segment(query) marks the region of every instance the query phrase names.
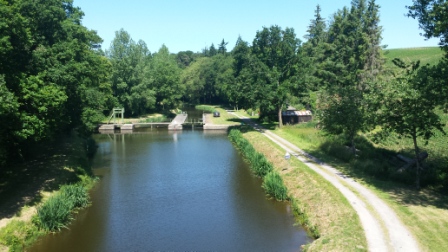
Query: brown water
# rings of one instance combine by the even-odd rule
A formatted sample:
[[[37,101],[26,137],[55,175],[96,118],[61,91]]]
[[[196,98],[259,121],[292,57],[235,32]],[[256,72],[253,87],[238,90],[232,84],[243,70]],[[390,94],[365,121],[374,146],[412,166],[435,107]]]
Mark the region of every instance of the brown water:
[[[311,241],[300,227],[293,226],[294,220],[288,204],[267,199],[261,187],[261,181],[252,175],[246,162],[228,140],[225,132],[210,132],[196,131],[170,132],[163,130],[147,131],[129,134],[95,135],[99,148],[94,160],[94,173],[102,178],[91,194],[93,205],[79,213],[68,229],[55,235],[49,235],[33,247],[30,251],[200,251],[300,251],[300,246]]]

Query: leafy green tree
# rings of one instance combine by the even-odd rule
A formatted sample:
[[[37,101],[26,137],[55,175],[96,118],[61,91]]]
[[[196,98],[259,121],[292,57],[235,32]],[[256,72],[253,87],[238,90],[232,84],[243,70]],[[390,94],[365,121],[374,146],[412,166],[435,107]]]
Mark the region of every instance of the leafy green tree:
[[[307,70],[303,76],[305,80],[306,85],[310,92],[308,98],[308,102],[310,105],[312,104],[311,99],[312,92],[316,92],[321,87],[323,83],[322,78],[323,73],[325,70],[321,65],[323,62],[325,57],[324,52],[324,46],[326,41],[327,35],[327,28],[325,19],[321,15],[321,10],[320,5],[317,5],[315,12],[315,18],[311,20],[307,30],[307,34],[303,37],[308,40],[302,45],[303,57],[302,61],[303,63],[303,68]],[[316,109],[314,106],[312,109]]]
[[[175,58],[171,57],[168,48],[164,45],[162,45],[158,52],[154,54],[152,60],[147,69],[147,78],[149,81],[149,85],[155,93],[155,100],[157,105],[163,108],[167,107],[172,108],[176,107],[180,102],[186,88],[180,83],[180,69],[177,64]]]
[[[209,63],[206,62],[211,59],[207,57],[200,57],[195,61],[187,68],[182,71],[181,75],[180,80],[182,84],[186,90],[184,95],[186,100],[192,103],[200,103],[200,99],[202,98],[202,91],[205,85],[205,80],[202,78],[203,66]]]
[[[210,45],[208,56],[212,57],[216,55],[218,52],[215,47],[213,43],[212,43],[211,47]]]
[[[216,73],[214,83],[214,99],[213,103],[218,103],[227,104],[230,98],[227,91],[229,86],[233,85],[234,81],[233,72],[233,63],[234,59],[230,56],[225,54],[219,54],[213,57],[213,69]]]
[[[439,100],[439,103],[445,107],[445,111],[448,111],[448,71],[447,73],[448,59],[448,2],[441,0],[413,0],[413,5],[406,7],[409,9],[408,16],[418,20],[419,22],[419,27],[424,31],[423,36],[426,38],[440,38],[440,42],[439,44],[445,52],[445,58],[440,61],[437,67],[437,71],[432,71],[434,75],[434,81],[440,84],[435,87],[438,91],[437,95],[433,97]]]
[[[219,54],[212,57],[202,57],[197,60],[188,68],[183,71],[181,77],[181,81],[186,87],[185,97],[187,101],[194,103],[201,103],[210,104],[226,102],[228,99],[228,90],[229,84],[233,82],[232,67],[232,57]]]
[[[227,49],[226,47],[228,43],[229,42],[225,42],[224,39],[223,39],[219,45],[218,49],[218,53],[221,54],[225,54],[227,53]]]
[[[352,1],[350,10],[345,7],[335,14],[327,35],[327,41],[324,47],[324,59],[321,64],[320,79],[324,82],[325,88],[319,100],[319,110],[318,114],[324,130],[332,134],[345,134],[351,144],[352,152],[356,151],[354,139],[358,132],[372,127],[369,112],[373,105],[367,97],[376,90],[377,78],[384,62],[382,58],[380,45],[382,28],[378,25],[379,21],[378,12],[379,6],[372,0],[367,4],[365,0]]]
[[[302,86],[297,84],[297,76],[299,57],[300,41],[296,36],[292,28],[287,28],[283,30],[278,26],[272,26],[269,28],[264,27],[261,31],[257,31],[252,47],[252,53],[263,65],[260,69],[259,74],[265,76],[268,80],[265,85],[261,85],[258,89],[263,90],[263,97],[260,97],[260,109],[262,113],[269,113],[269,111],[276,111],[278,116],[278,124],[280,128],[283,125],[282,120],[282,109],[289,92]]]
[[[408,16],[418,20],[419,22],[419,27],[424,31],[423,36],[427,38],[440,38],[440,44],[445,50],[448,54],[448,12],[446,11],[448,8],[448,2],[444,0],[413,0],[413,5],[406,7],[409,9]]]
[[[202,56],[205,57],[211,56],[210,55],[209,48],[208,47],[204,47],[204,49],[202,51]]]
[[[189,66],[193,62],[195,58],[195,54],[191,51],[179,51],[177,55],[177,62],[180,68],[184,69],[185,68]]]
[[[125,113],[135,115],[139,115],[155,107],[155,95],[154,90],[150,84],[149,79],[145,77],[145,72],[151,59],[151,55],[144,42],[142,41],[135,43],[127,32],[122,29],[116,32],[115,37],[111,44],[110,49],[106,53],[112,65],[112,76],[111,76],[113,95],[117,99],[119,104],[125,108]]]
[[[110,85],[105,63],[98,49],[102,39],[94,32],[81,25],[83,14],[81,10],[73,5],[72,0],[25,1],[13,0],[0,2],[0,74],[2,81],[2,99],[8,103],[2,107],[12,109],[9,113],[1,114],[9,120],[0,122],[0,127],[8,130],[2,138],[2,149],[8,148],[8,155],[18,154],[23,156],[23,150],[31,143],[35,143],[52,137],[62,132],[69,132],[75,128],[86,134],[97,118],[82,116],[87,110],[96,115],[102,115],[105,99],[98,99],[95,105],[88,101],[88,94],[96,93],[98,97],[110,97]]]
[[[417,168],[416,169],[416,188],[420,189],[420,180],[421,162],[419,158],[420,150],[418,142],[420,137],[427,141],[434,135],[435,128],[443,133],[443,126],[438,115],[434,112],[438,102],[433,97],[434,91],[428,81],[431,81],[431,77],[427,74],[428,70],[426,66],[419,69],[419,61],[407,65],[401,59],[394,59],[394,64],[402,69],[402,73],[394,79],[392,85],[385,85],[382,90],[382,96],[380,96],[382,106],[379,112],[380,122],[383,130],[394,132],[401,136],[411,138],[413,142]]]
[[[326,23],[324,18],[322,18],[321,13],[321,9],[320,5],[317,5],[315,12],[314,19],[312,19],[310,25],[308,26],[307,33],[305,36],[306,40],[307,38],[307,43],[311,44],[312,46],[317,47],[326,40]]]

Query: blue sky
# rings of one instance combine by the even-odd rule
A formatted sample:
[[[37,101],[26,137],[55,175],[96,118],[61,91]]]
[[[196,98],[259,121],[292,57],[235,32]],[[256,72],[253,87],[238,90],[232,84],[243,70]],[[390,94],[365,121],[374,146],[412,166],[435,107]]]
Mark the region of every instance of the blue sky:
[[[74,5],[79,7],[86,13],[82,24],[91,29],[97,31],[104,41],[102,47],[108,50],[116,32],[122,28],[128,32],[135,41],[142,40],[146,43],[151,52],[155,52],[164,44],[174,53],[187,50],[198,52],[214,43],[215,47],[223,39],[229,43],[227,49],[232,50],[239,35],[246,41],[251,43],[257,31],[261,30],[263,26],[279,25],[283,28],[288,27],[293,27],[297,35],[303,42],[307,27],[314,17],[314,13],[317,3],[321,6],[322,16],[328,20],[333,13],[345,6],[350,6],[351,0],[259,0],[255,1],[233,0],[222,1],[208,0],[130,0],[126,1],[110,0],[74,0]],[[383,30],[383,37],[382,44],[391,48],[400,48],[437,46],[438,39],[426,40],[420,35],[421,31],[416,20],[405,17],[406,10],[405,5],[412,5],[412,0],[377,0],[376,2],[380,7],[380,17]]]

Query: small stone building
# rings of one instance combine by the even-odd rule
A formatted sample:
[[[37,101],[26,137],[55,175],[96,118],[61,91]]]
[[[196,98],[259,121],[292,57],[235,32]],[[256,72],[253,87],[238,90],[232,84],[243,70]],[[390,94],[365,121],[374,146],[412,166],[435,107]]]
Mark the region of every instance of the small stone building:
[[[312,120],[312,115],[311,111],[307,110],[297,110],[292,107],[290,105],[286,111],[282,111],[282,118],[283,124],[296,124],[306,122],[308,122]]]

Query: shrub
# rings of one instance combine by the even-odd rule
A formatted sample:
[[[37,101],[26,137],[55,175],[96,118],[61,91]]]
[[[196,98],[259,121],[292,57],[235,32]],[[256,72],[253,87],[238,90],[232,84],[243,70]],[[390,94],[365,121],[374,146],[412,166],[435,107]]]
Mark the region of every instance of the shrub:
[[[274,171],[270,171],[264,178],[264,180],[262,186],[266,191],[267,193],[276,199],[280,201],[286,200],[288,199],[286,186],[284,184],[282,179],[278,173]]]
[[[62,187],[61,188],[61,193],[68,201],[72,203],[72,208],[83,208],[89,205],[89,197],[87,192],[85,188],[82,186],[78,184],[73,184],[71,185],[66,185]]]
[[[34,221],[38,227],[51,232],[59,231],[66,226],[66,225],[72,218],[71,213],[73,204],[69,199],[65,198],[63,194],[57,194],[57,195],[50,197],[42,206],[38,207],[36,217]]]
[[[72,185],[66,185],[62,187],[59,193],[49,198],[44,204],[37,208],[37,214],[32,221],[39,227],[44,230],[52,232],[59,231],[63,228],[65,228],[67,223],[72,220],[72,213],[75,208],[81,208],[86,207],[89,203],[89,198],[88,194],[86,190],[82,185],[78,184]]]
[[[244,138],[239,130],[233,129],[229,133],[229,138],[243,154],[248,161],[250,162],[252,171],[258,176],[263,177],[271,171],[273,170],[272,164],[267,161],[263,154],[257,152],[250,143]]]
[[[268,162],[264,155],[260,153],[256,152],[250,160],[251,160],[252,168],[254,172],[257,176],[263,177],[273,170],[272,164]]]

